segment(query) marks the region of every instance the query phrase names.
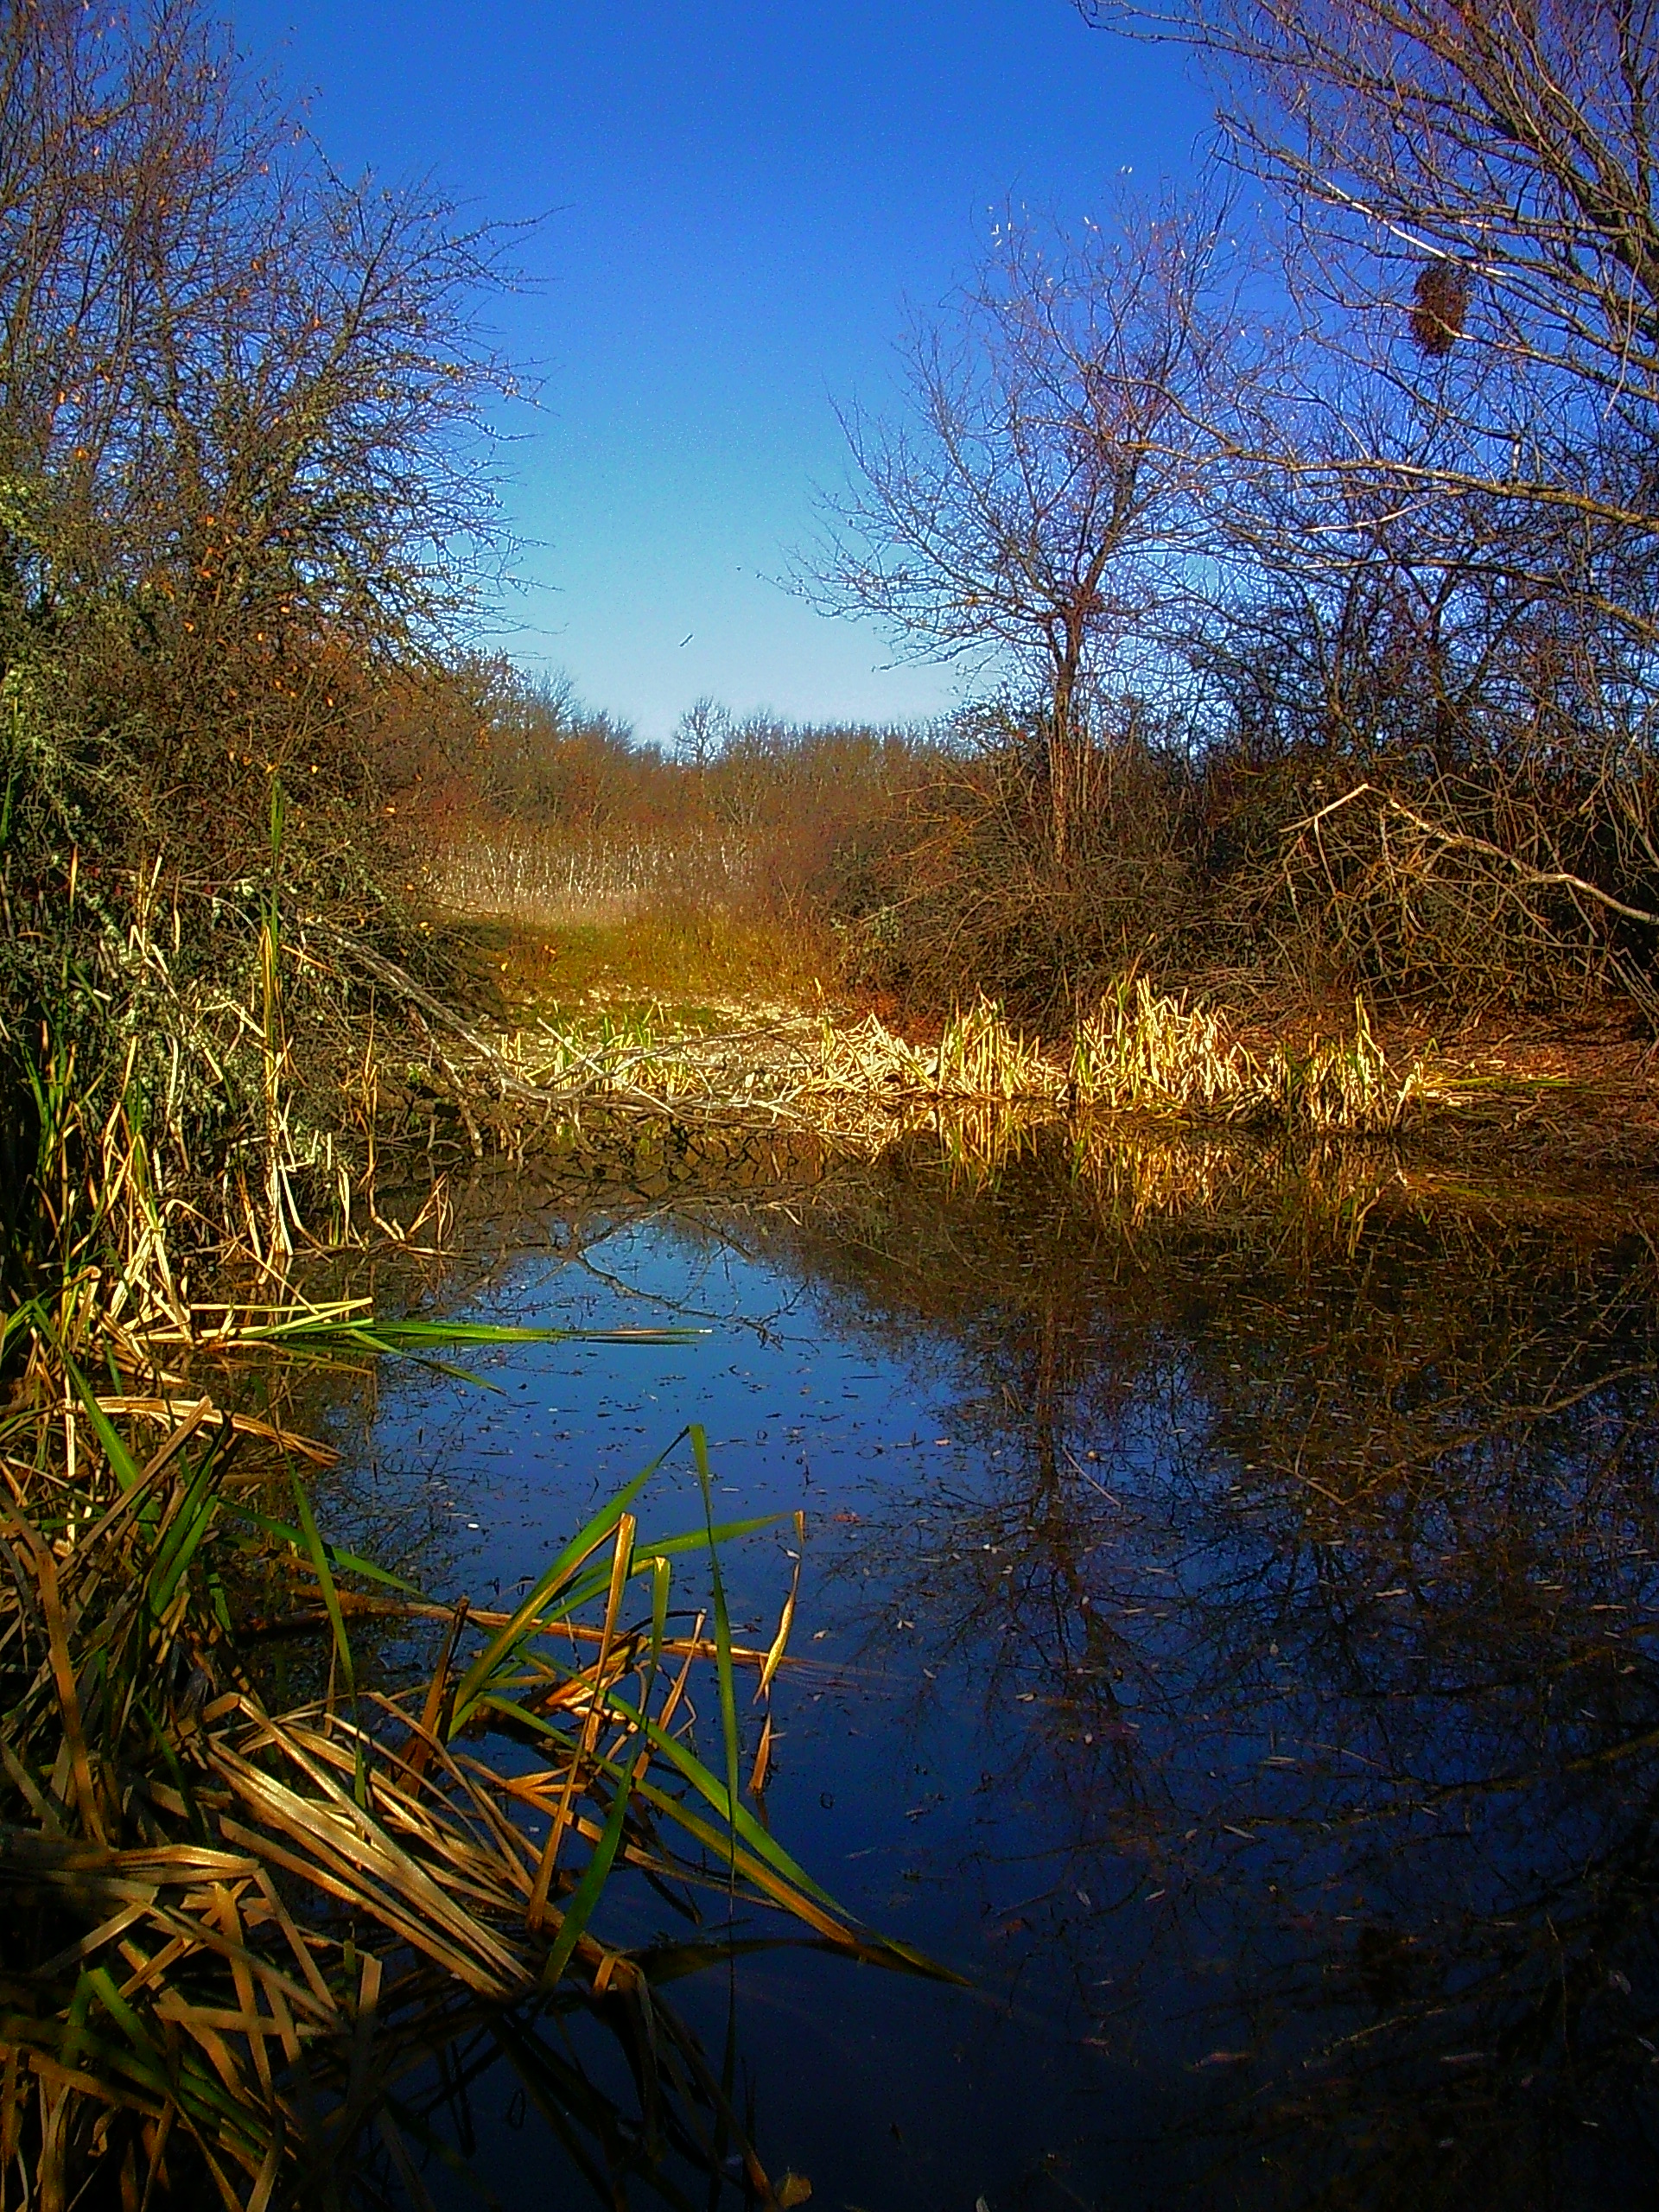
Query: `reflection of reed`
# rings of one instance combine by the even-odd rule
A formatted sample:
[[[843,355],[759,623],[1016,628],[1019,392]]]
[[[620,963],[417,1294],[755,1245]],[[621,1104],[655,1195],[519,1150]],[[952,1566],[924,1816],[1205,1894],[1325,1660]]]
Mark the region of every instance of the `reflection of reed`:
[[[1406,1189],[1407,1179],[1398,1162],[1385,1156],[1328,1145],[1294,1152],[1214,1135],[1097,1124],[1084,1123],[1074,1132],[1073,1155],[1079,1177],[1108,1217],[1137,1229],[1155,1219],[1175,1223],[1237,1213],[1250,1216],[1292,1215],[1353,1249],[1372,1210],[1387,1191]]]
[[[948,1189],[994,1199],[1004,1181],[1036,1175],[1050,1194],[1060,1190],[1089,1236],[1208,1230],[1255,1236],[1267,1231],[1352,1255],[1378,1210],[1442,1223],[1553,1220],[1566,1235],[1618,1233],[1630,1224],[1632,1208],[1616,1192],[1490,1179],[1484,1185],[1382,1146],[1268,1136],[1243,1128],[1179,1126],[1144,1117],[1094,1113],[1064,1117],[1039,1102],[916,1096],[875,1107],[855,1103],[814,1128],[766,1114],[637,1115],[595,1102],[569,1116],[559,1135],[522,1156],[444,1186],[451,1251],[507,1247],[549,1210],[605,1225],[664,1212],[717,1219],[735,1205],[757,1213],[806,1204],[824,1221],[857,1198],[872,1173],[944,1174]]]

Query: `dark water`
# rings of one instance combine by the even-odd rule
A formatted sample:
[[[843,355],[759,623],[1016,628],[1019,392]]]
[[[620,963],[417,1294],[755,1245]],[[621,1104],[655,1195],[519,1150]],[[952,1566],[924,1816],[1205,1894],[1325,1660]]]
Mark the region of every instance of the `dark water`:
[[[1659,2202],[1659,1964],[1654,1942],[1659,1776],[1659,1265],[1637,1198],[1463,1193],[1416,1181],[1387,1160],[1300,1160],[1173,1147],[1077,1154],[1052,1136],[985,1176],[952,1166],[928,1141],[779,1190],[652,1185],[639,1203],[550,1208],[459,1305],[473,1317],[594,1323],[692,1316],[710,1333],[677,1350],[535,1346],[492,1362],[499,1396],[417,1375],[390,1382],[340,1503],[399,1532],[429,1584],[483,1602],[531,1574],[582,1514],[695,1420],[707,1427],[722,1505],[807,1511],[804,1575],[767,1802],[773,1831],[849,1909],[966,1976],[962,1991],[793,1948],[746,1961],[734,1986],[685,1984],[682,2000],[716,2050],[734,2024],[739,2078],[768,2168],[806,2175],[822,2207],[1600,2206]],[[509,2202],[588,2201],[505,2081],[474,2084],[464,2146],[479,2178]],[[738,1623],[770,1636],[798,1541],[789,1522],[733,1561]],[[646,1533],[696,1522],[684,1450],[665,1469]]]

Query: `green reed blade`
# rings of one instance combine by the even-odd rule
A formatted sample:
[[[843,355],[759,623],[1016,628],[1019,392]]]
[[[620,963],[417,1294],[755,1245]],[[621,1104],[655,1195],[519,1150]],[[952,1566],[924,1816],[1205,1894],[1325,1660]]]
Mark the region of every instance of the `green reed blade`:
[[[602,1834],[575,1891],[563,1906],[560,1930],[549,1956],[543,1976],[544,1986],[555,1986],[563,1973],[603,1890],[620,1844],[632,1793],[631,1767],[624,1767]]]
[[[632,1574],[643,1573],[659,1559],[664,1560],[706,1548],[709,1538],[706,1531],[693,1532],[636,1547]],[[604,1592],[609,1583],[609,1567],[592,1571],[560,1596],[557,1605],[543,1614],[544,1620],[559,1620]],[[779,1513],[715,1525],[712,1533],[715,1541],[720,1542],[761,1531],[787,1516]]]
[[[349,1693],[356,1692],[352,1654],[338,1593],[324,1545],[319,1534],[307,1495],[297,1476],[289,1476],[304,1542],[319,1584]]]
[[[738,1805],[740,1751],[732,1660],[729,1611],[721,1569],[713,1516],[711,1478],[705,1432],[701,1424],[693,1424],[689,1430],[696,1469],[704,1506],[715,1624],[716,1672],[730,1805],[734,1810]]]
[[[606,1344],[679,1344],[712,1332],[709,1329],[676,1325],[651,1327],[594,1328],[466,1323],[412,1318],[397,1320],[378,1320],[361,1330],[393,1350],[405,1343],[451,1342],[485,1344],[579,1342]]]
[[[452,1736],[461,1726],[493,1672],[535,1630],[538,1617],[543,1614],[551,1594],[569,1580],[600,1543],[613,1532],[622,1516],[680,1440],[677,1435],[667,1448],[594,1515],[540,1577],[509,1620],[479,1653],[457,1687],[449,1725]]]
[[[705,1548],[711,1540],[719,1544],[764,1530],[789,1517],[781,1512],[715,1524],[709,1529],[641,1543],[636,1548],[637,1572],[659,1557],[671,1558]]]
[[[632,1961],[652,1988],[706,1972],[713,1967],[744,1958],[784,1951],[819,1948],[819,1939],[801,1936],[742,1937],[722,1932],[707,1938],[665,1942],[632,1954]]]
[[[423,1595],[418,1586],[359,1555],[344,1550],[325,1539],[324,1548],[334,1571],[363,1577],[417,1599]],[[257,1528],[263,1534],[302,1550],[308,1548],[303,1529],[261,1513],[238,1500],[222,1499],[222,1510]]]
[[[140,1480],[141,1470],[108,1416],[99,1406],[92,1388],[48,1326],[64,1366],[66,1374],[81,1402],[92,1427],[123,1491],[131,1489]]]
[[[217,1518],[217,1500],[213,1494],[218,1473],[219,1451],[211,1446],[193,1474],[185,1497],[169,1527],[149,1578],[151,1608],[156,1618],[163,1614]]]
[[[677,1737],[664,1730],[653,1718],[636,1712],[625,1698],[613,1692],[607,1701],[619,1719],[635,1724],[654,1749],[676,1767],[741,1840],[786,1881],[830,1910],[841,1911],[834,1898],[817,1885],[730,1791],[729,1778],[725,1783]]]

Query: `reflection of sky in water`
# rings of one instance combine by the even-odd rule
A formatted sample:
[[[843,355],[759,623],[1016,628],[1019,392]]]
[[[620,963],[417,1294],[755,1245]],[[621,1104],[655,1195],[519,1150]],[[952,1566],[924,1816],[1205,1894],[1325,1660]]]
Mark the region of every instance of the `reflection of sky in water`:
[[[1554,1341],[1548,1312],[1505,1338],[1486,1314],[1476,1379],[1450,1337],[1410,1321],[1420,1239],[1375,1271],[1341,1258],[1300,1271],[1294,1294],[1210,1284],[1204,1255],[1162,1261],[1186,1288],[1148,1313],[1121,1264],[1046,1287],[1039,1247],[1014,1297],[995,1271],[953,1318],[906,1311],[891,1263],[906,1262],[902,1219],[874,1269],[845,1241],[830,1272],[810,1236],[750,1237],[751,1255],[670,1224],[620,1230],[574,1260],[524,1251],[467,1308],[474,1318],[600,1325],[694,1318],[710,1333],[677,1347],[527,1346],[474,1357],[496,1394],[408,1372],[388,1381],[357,1492],[429,1539],[422,1577],[445,1594],[507,1598],[590,1508],[697,1420],[708,1429],[721,1511],[809,1514],[795,1667],[779,1684],[770,1815],[778,1834],[852,1910],[973,1978],[969,1994],[788,1954],[745,1968],[739,2023],[764,2154],[809,2174],[826,2205],[1311,2203],[1344,2171],[1360,2202],[1509,2201],[1545,2169],[1566,2204],[1625,2177],[1658,2029],[1646,1930],[1647,1811],[1659,1710],[1644,1642],[1653,1621],[1647,1344]],[[796,1539],[788,1522],[728,1561],[738,1630],[771,1636]],[[640,1511],[645,1534],[692,1527],[700,1511],[683,1445]],[[517,2141],[486,2125],[482,2164],[499,2185]],[[1598,1317],[1619,1300],[1617,1271],[1585,1294]],[[717,2040],[716,1992],[683,1993]]]

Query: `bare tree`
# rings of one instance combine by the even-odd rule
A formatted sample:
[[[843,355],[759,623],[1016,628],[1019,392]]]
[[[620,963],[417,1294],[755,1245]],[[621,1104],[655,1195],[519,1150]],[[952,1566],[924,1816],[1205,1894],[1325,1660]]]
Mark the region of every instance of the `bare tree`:
[[[408,875],[380,739],[450,656],[493,524],[487,463],[492,398],[507,382],[476,319],[500,239],[468,230],[436,192],[345,183],[239,60],[207,0],[134,0],[130,9],[66,0],[0,0],[0,1179],[27,1189],[44,1140],[35,1109],[42,1051],[73,1065],[91,1130],[118,1100],[171,1173],[263,1156],[275,1237],[289,1235],[285,1177],[298,1158],[281,1099],[308,1084],[334,1122],[347,976],[276,957],[294,924],[354,948],[359,974],[392,973],[363,938],[418,954],[423,934],[403,926]],[[167,960],[143,951],[164,906],[175,923]]]
[[[842,416],[854,463],[849,491],[826,502],[829,532],[802,567],[803,590],[821,608],[876,618],[909,656],[1008,668],[1039,697],[1055,854],[1063,858],[1082,794],[1093,705],[1107,672],[1144,680],[1154,654],[1160,611],[1173,588],[1186,595],[1207,545],[1202,524],[1206,477],[1224,458],[1215,404],[1236,308],[1221,274],[1225,225],[1215,211],[1133,215],[1112,235],[1090,224],[1072,238],[1011,219],[999,226],[981,276],[936,316],[915,319],[904,347],[912,416],[905,425],[871,421],[855,408]]]
[[[1319,578],[1334,606],[1389,612],[1360,626],[1383,653],[1357,687],[1327,694],[1325,721],[1340,726],[1349,706],[1412,735],[1383,775],[1369,740],[1353,748],[1354,773],[1370,789],[1376,866],[1403,912],[1402,851],[1416,839],[1416,879],[1479,865],[1488,893],[1628,932],[1659,912],[1659,230],[1654,102],[1659,92],[1659,10],[1646,0],[1079,0],[1095,21],[1191,42],[1217,66],[1224,124],[1237,161],[1275,185],[1284,222],[1286,296],[1300,306],[1292,393],[1248,435],[1252,496],[1236,517],[1250,551],[1276,580]],[[1403,804],[1415,810],[1387,853],[1383,813]]]
[[[1297,211],[1319,210],[1322,238],[1351,226],[1374,251],[1399,257],[1409,280],[1400,312],[1424,351],[1444,355],[1471,332],[1468,312],[1478,294],[1487,302],[1488,335],[1535,365],[1565,368],[1618,398],[1659,389],[1659,210],[1655,204],[1656,99],[1659,97],[1659,15],[1651,0],[1211,0],[1163,8],[1128,0],[1079,0],[1092,20],[1189,41],[1224,64],[1222,121],[1242,158],[1281,182]]]
[[[293,122],[240,66],[200,0],[157,0],[110,21],[70,0],[11,0],[0,16],[0,662],[54,692],[46,722],[60,734],[78,727],[120,798],[113,816],[160,836],[171,791],[194,814],[199,850],[264,821],[267,775],[299,758],[310,792],[349,775],[379,667],[429,660],[452,644],[493,531],[486,401],[511,383],[474,320],[502,241],[460,225],[439,193],[339,181]]]
[[[1238,158],[1276,185],[1294,250],[1286,273],[1306,307],[1303,398],[1332,416],[1332,435],[1283,442],[1281,461],[1319,467],[1329,520],[1349,501],[1382,509],[1459,493],[1513,507],[1492,571],[1523,584],[1576,597],[1585,617],[1625,629],[1644,649],[1659,641],[1659,599],[1652,575],[1659,546],[1659,12],[1649,0],[1212,0],[1162,9],[1127,0],[1080,0],[1094,20],[1192,41],[1221,66],[1222,120]]]

